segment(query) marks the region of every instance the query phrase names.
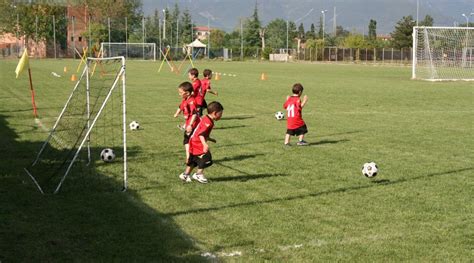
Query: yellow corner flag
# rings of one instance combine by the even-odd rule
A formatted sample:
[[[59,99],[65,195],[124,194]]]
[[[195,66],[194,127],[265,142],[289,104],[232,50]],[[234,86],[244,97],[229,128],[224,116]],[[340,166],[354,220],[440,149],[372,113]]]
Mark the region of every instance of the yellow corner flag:
[[[16,78],[18,78],[19,74],[22,72],[25,67],[29,67],[28,53],[26,47],[24,51],[24,52],[17,66],[15,71],[16,75]]]

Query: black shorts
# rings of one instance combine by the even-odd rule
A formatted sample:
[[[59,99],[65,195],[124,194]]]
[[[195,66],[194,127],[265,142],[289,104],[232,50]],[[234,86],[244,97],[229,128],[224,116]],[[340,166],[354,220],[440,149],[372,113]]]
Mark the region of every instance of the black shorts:
[[[194,131],[194,129],[192,129],[191,133],[188,134],[185,130],[184,132],[183,145],[184,145],[188,144],[191,136]]]
[[[305,134],[308,132],[306,124],[303,124],[305,125],[298,127],[300,128],[292,129],[287,129],[287,131],[286,133],[292,136],[297,136]]]
[[[190,154],[187,164],[188,166],[193,167],[193,168],[197,166],[199,169],[203,169],[209,167],[213,164],[212,157],[212,156],[209,150],[208,152],[202,155],[196,155]]]
[[[206,109],[207,111],[207,104],[206,100],[203,100],[203,101],[202,105],[198,106],[199,107],[198,112],[199,110],[199,116],[201,116],[202,118],[203,114],[203,110]]]

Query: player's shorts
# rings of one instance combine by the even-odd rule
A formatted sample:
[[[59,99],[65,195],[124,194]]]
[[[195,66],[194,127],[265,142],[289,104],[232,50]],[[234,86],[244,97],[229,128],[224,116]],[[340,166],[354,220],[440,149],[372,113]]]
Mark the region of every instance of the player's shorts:
[[[188,144],[191,136],[194,131],[194,129],[192,129],[191,133],[188,134],[185,129],[184,133],[183,144],[184,145]]]
[[[188,166],[193,167],[193,168],[197,166],[199,169],[203,169],[209,167],[213,164],[211,152],[209,151],[204,154],[200,155],[196,155],[190,154],[187,164]]]
[[[297,136],[302,135],[307,133],[308,131],[306,124],[303,125],[295,129],[287,129],[287,131],[286,133],[292,136]]]
[[[198,105],[198,108],[199,116],[201,116],[202,118],[203,114],[203,110],[206,109],[207,111],[207,103],[205,99],[203,99],[202,105]]]

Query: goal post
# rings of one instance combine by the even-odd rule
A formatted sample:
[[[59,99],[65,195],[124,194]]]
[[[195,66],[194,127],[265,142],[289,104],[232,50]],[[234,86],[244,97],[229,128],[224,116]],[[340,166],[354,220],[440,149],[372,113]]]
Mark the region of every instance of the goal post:
[[[87,58],[83,72],[74,87],[59,115],[31,165],[25,168],[25,172],[29,175],[41,193],[51,188],[57,194],[67,177],[75,169],[79,175],[85,174],[78,169],[95,169],[95,171],[110,175],[117,175],[123,179],[123,190],[127,190],[127,171],[126,116],[126,90],[125,57],[113,57],[109,58]],[[97,163],[101,162],[99,151],[110,148],[116,153],[116,161],[106,166]]]
[[[412,79],[419,79],[433,81],[460,80],[474,81],[474,27],[429,27],[422,26],[413,28],[413,50],[412,73]]]
[[[123,56],[127,59],[132,59],[151,60],[156,61],[156,43],[134,43],[112,42],[101,42],[101,48],[103,57],[110,57]]]

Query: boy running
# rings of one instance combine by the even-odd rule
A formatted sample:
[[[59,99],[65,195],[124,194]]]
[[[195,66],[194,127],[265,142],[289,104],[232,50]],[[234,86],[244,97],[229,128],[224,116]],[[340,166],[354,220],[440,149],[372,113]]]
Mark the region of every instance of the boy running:
[[[299,136],[299,140],[296,145],[304,146],[309,144],[304,140],[304,135],[308,132],[307,127],[305,123],[302,118],[302,109],[305,105],[307,101],[307,97],[306,94],[301,102],[300,98],[303,92],[303,86],[299,83],[293,84],[292,90],[293,96],[288,96],[286,101],[283,106],[287,111],[287,130],[284,143],[286,146],[290,146],[290,136]]]

